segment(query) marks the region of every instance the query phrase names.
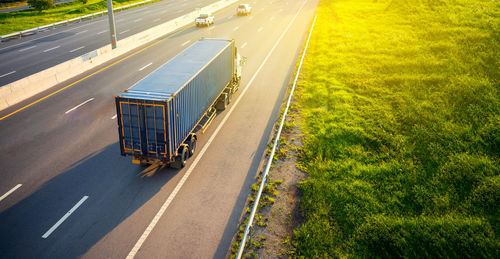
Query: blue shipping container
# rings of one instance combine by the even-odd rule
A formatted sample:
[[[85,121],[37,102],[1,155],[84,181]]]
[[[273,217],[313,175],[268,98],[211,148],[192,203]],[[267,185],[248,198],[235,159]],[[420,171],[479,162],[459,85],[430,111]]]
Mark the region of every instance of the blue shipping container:
[[[136,159],[161,160],[168,163],[177,154],[177,150],[190,134],[209,109],[217,100],[222,91],[233,81],[235,73],[235,48],[233,40],[211,39],[202,39],[191,46],[135,84],[116,98],[116,104],[120,146],[122,155],[133,155]]]

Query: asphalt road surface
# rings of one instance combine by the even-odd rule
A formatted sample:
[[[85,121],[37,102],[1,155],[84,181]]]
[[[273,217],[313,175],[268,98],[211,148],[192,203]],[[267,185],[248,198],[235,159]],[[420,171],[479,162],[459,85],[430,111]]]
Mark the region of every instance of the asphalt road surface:
[[[176,33],[155,41],[147,48],[134,55],[140,48],[123,56],[128,58],[70,87],[0,121],[0,254],[2,258],[123,258],[129,255],[139,258],[224,258],[227,253],[247,196],[253,183],[274,124],[312,21],[318,0],[258,0],[250,2],[253,7],[253,15],[241,17],[235,16],[236,4],[216,13],[214,26],[207,28],[186,27]],[[143,169],[131,163],[130,157],[120,157],[114,97],[202,37],[234,38],[242,56],[248,57],[242,73],[242,83],[228,108],[219,114],[204,134],[200,135],[197,152],[182,170],[164,169],[148,179],[136,175]],[[1,117],[72,83],[76,78],[0,112]],[[96,69],[80,76],[91,75]]]
[[[109,24],[107,15],[77,23],[73,23],[33,35],[5,42],[0,44],[0,87],[46,69],[104,46],[110,44]],[[203,7],[217,1],[213,0],[165,0],[158,2],[118,12],[115,12],[116,29],[118,41],[125,38],[193,11],[197,8]]]

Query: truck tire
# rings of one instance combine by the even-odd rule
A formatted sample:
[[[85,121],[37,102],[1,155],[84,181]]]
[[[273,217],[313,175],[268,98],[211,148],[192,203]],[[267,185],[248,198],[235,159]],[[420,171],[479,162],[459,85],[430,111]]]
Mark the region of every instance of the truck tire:
[[[176,169],[180,169],[184,167],[186,163],[186,161],[188,157],[188,148],[186,144],[182,144],[180,148],[179,149],[179,155],[175,157],[175,160],[172,164],[171,162],[171,167]]]
[[[228,100],[227,95],[226,93],[222,93],[218,100],[216,104],[216,108],[218,111],[222,111],[225,110],[228,104]]]
[[[227,102],[229,105],[232,99],[232,90],[229,88],[223,91],[227,94],[227,98],[228,100]]]
[[[234,80],[232,84],[232,93],[234,93],[239,89],[240,81],[241,80]]]
[[[187,144],[188,146],[189,156],[192,156],[196,150],[197,141],[197,137],[196,134],[192,133],[190,137]]]

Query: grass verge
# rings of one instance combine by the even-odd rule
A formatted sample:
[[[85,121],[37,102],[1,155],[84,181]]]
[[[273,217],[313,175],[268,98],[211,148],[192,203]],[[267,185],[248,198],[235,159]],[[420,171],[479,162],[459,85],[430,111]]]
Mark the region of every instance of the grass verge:
[[[83,4],[79,1],[75,1],[56,5],[53,9],[44,10],[40,15],[35,10],[30,9],[6,13],[0,13],[0,35],[4,35],[19,31],[25,30],[49,24],[89,14],[107,10],[107,4],[106,0],[88,0],[87,4]],[[113,0],[113,6],[114,8],[143,1],[144,0]]]
[[[300,184],[303,196],[300,206],[304,222],[295,232],[293,242],[298,257],[464,257],[495,258],[500,248],[499,232],[500,206],[500,116],[499,87],[500,5],[497,1],[461,0],[321,0],[318,9],[318,17],[301,75],[296,97],[304,135],[299,168],[308,174],[308,179]]]

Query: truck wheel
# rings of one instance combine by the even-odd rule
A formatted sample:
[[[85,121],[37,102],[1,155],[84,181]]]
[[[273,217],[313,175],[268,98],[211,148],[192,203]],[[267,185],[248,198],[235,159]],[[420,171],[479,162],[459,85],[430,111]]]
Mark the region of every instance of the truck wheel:
[[[227,95],[227,99],[228,99],[227,103],[229,104],[231,102],[232,96],[232,91],[231,89],[227,89],[224,91]]]
[[[178,149],[180,150],[179,155],[175,157],[175,160],[172,164],[171,162],[171,167],[177,169],[183,168],[185,166],[187,158],[188,158],[188,148],[186,144],[182,144],[180,148]]]
[[[227,95],[226,93],[222,93],[218,101],[217,100],[216,108],[218,111],[222,111],[225,110],[228,104],[228,100]]]
[[[233,81],[232,89],[232,93],[234,93],[239,89],[240,81],[241,80],[235,81],[237,80]]]
[[[192,156],[196,150],[197,140],[196,134],[191,134],[191,136],[188,141],[188,146],[189,156]]]

